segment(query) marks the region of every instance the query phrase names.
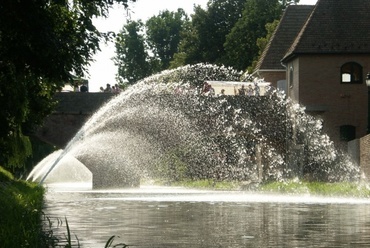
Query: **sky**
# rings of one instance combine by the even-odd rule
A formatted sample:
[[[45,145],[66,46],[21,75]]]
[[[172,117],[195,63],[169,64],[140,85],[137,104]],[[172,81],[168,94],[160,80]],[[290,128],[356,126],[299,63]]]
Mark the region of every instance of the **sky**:
[[[183,8],[189,16],[193,11],[193,5],[201,5],[205,10],[208,0],[187,0],[183,1],[175,0],[137,0],[138,2],[129,4],[129,10],[126,10],[123,6],[115,5],[113,9],[110,10],[108,18],[103,18],[95,19],[94,22],[99,31],[103,32],[112,31],[118,33],[125,24],[128,19],[136,20],[140,19],[145,22],[146,20],[164,10],[175,11],[179,8]],[[86,77],[89,81],[89,92],[98,92],[100,87],[105,87],[108,83],[112,85],[116,84],[115,77],[117,72],[117,68],[112,60],[115,55],[115,50],[114,43],[111,42],[107,44],[101,43],[101,51],[94,56],[94,60],[88,69],[88,74]],[[317,0],[300,0],[300,4],[308,4],[312,5],[316,3]]]

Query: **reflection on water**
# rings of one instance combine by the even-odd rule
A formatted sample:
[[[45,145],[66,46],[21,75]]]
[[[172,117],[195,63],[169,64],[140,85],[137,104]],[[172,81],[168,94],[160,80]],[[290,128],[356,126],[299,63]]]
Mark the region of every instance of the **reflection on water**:
[[[249,193],[235,192],[188,190],[180,188],[150,187],[143,187],[139,189],[100,191],[50,188],[46,196],[45,215],[54,220],[67,218],[73,236],[77,236],[82,247],[103,247],[108,239],[113,235],[120,236],[115,239],[115,243],[121,242],[134,247],[252,247],[370,247],[370,200],[362,199],[322,198],[315,198],[307,196],[291,196],[263,195]],[[62,238],[67,231],[64,226],[53,231]]]

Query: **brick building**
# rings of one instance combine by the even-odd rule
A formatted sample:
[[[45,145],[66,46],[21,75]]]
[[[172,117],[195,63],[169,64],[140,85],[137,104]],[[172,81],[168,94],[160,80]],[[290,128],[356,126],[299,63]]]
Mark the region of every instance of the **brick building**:
[[[358,0],[318,0],[316,6],[302,5],[294,5],[287,7],[278,26],[261,57],[254,73],[279,88],[285,91],[290,98],[306,107],[306,113],[318,116],[323,119],[324,123],[323,131],[328,134],[338,147],[344,148],[348,141],[362,137],[367,134],[369,125],[369,90],[365,82],[366,76],[370,69],[370,1]]]

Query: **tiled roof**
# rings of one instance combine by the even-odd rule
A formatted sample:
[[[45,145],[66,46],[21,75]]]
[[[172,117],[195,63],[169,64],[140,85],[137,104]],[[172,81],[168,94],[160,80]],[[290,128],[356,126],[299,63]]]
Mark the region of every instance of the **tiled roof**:
[[[342,54],[355,53],[370,54],[370,0],[318,0],[315,7],[301,31],[285,55],[283,61],[287,60],[288,58],[297,54]]]
[[[270,69],[277,70],[285,70],[280,61],[286,53],[289,48],[296,38],[314,7],[313,5],[291,5],[286,8],[278,26],[274,32],[270,40],[260,58],[256,67],[256,70]]]

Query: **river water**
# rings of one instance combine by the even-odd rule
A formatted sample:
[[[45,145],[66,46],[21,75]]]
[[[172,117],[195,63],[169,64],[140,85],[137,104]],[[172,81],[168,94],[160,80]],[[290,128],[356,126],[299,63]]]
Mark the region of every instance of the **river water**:
[[[60,187],[50,186],[46,195],[44,212],[53,224],[52,229],[62,242],[67,233],[65,217],[68,221],[74,243],[77,247],[77,239],[82,247],[104,247],[109,238],[115,234],[114,244],[123,243],[135,248],[152,247],[162,248],[169,247],[223,247],[237,248],[243,247],[370,247],[370,199],[325,198],[305,196],[261,194],[248,192],[227,191],[190,190],[185,188],[169,187],[141,186],[137,189],[94,190],[72,187]],[[62,226],[57,226],[58,220],[63,222]]]

